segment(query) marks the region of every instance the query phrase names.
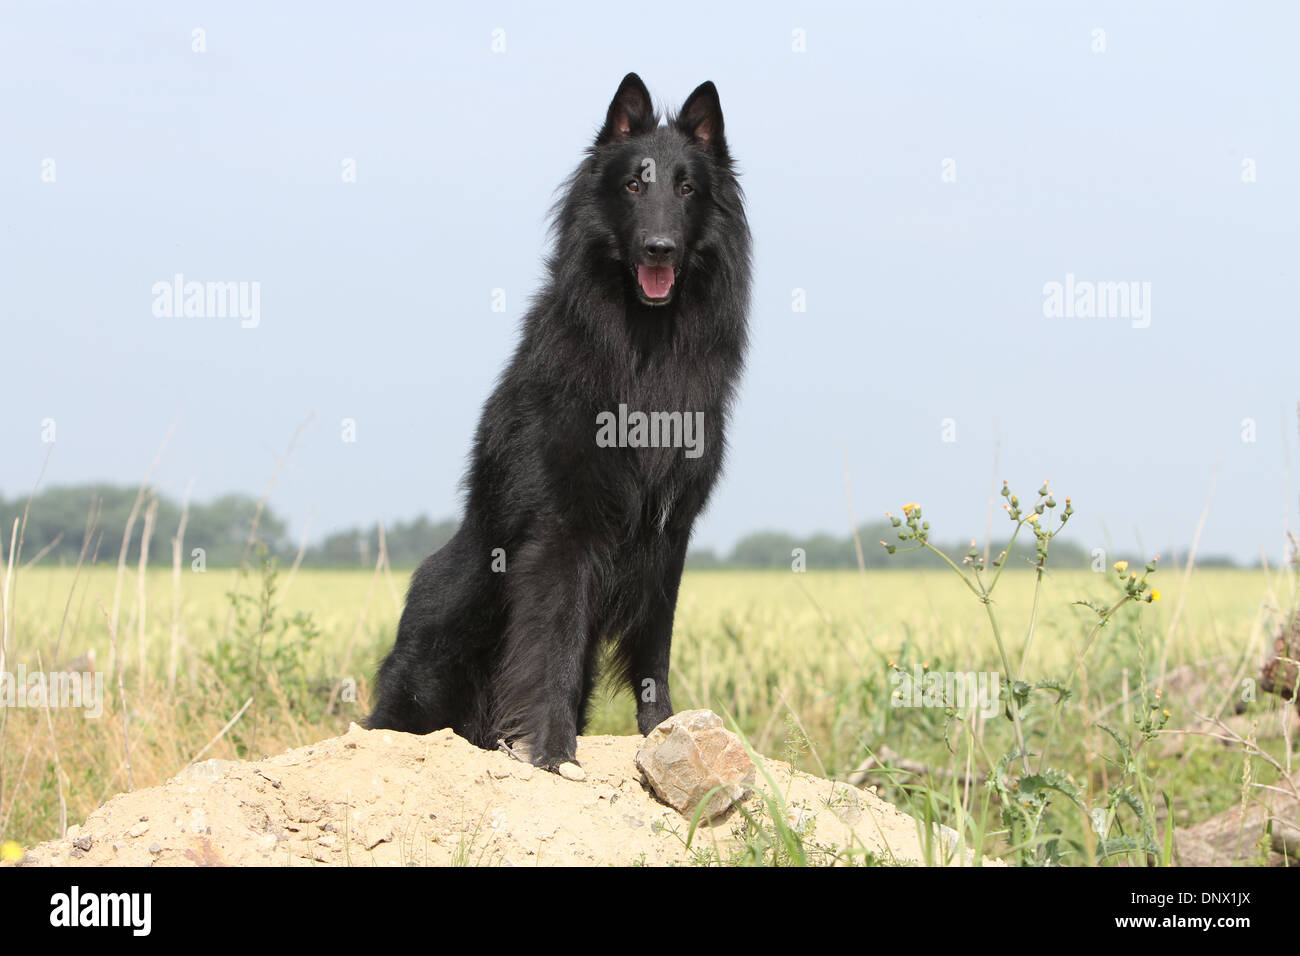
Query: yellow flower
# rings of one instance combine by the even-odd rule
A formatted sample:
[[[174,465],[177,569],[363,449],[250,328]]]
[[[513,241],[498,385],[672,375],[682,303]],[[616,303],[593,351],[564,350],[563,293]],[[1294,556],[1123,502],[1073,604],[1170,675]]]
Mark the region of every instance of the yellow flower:
[[[21,845],[14,841],[10,840],[0,844],[0,860],[7,862],[16,862],[22,860],[25,854]]]
[[[1031,513],[1026,520],[1030,523],[1035,524],[1039,521],[1039,515],[1036,513]]]
[[[1151,601],[1153,602],[1161,600],[1161,595],[1158,589],[1153,588],[1151,592]]]
[[[919,507],[918,503],[908,503],[903,505],[903,510],[905,515],[910,515],[911,512]]]
[[[1123,560],[1115,562],[1114,566],[1115,570],[1122,573],[1123,571],[1127,570],[1128,562]]]

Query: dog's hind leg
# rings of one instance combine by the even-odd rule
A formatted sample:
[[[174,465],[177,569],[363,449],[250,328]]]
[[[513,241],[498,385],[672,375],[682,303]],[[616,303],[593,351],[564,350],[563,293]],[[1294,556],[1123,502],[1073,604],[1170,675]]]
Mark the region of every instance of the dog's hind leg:
[[[365,725],[373,729],[386,728],[423,735],[448,726],[480,747],[492,747],[496,742],[487,738],[486,721],[478,716],[491,672],[490,651],[503,623],[495,583],[485,560],[478,562],[478,548],[459,534],[421,566],[414,575],[394,646],[379,670],[377,702]]]
[[[445,657],[439,661],[430,660],[425,649],[438,643],[438,623],[413,619],[404,613],[395,646],[381,665],[377,682],[377,698],[372,712],[364,724],[371,729],[389,729],[422,735],[455,724],[460,710],[458,686],[462,684],[459,668]]]

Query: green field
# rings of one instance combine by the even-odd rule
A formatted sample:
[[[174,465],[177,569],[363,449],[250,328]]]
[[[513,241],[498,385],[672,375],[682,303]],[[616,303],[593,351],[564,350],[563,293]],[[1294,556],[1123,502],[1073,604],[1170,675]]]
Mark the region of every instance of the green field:
[[[1036,691],[1020,710],[1035,773],[1019,760],[1005,762],[1036,802],[1029,834],[1001,814],[1010,792],[984,785],[1002,757],[1016,747],[1015,727],[999,712],[991,716],[939,706],[892,706],[893,671],[1001,672],[1002,668],[986,611],[951,571],[795,572],[698,571],[684,576],[674,635],[672,694],[677,710],[705,706],[730,717],[757,749],[826,776],[846,776],[883,747],[890,758],[863,778],[885,797],[915,813],[933,815],[988,852],[1015,860],[1074,864],[1159,862],[1168,801],[1179,824],[1200,820],[1243,800],[1243,773],[1264,784],[1279,775],[1269,761],[1201,733],[1197,715],[1215,715],[1289,769],[1283,729],[1288,708],[1272,696],[1246,699],[1277,628],[1296,603],[1294,576],[1287,572],[1162,569],[1151,578],[1162,599],[1123,607],[1079,658],[1097,615],[1074,600],[1112,604],[1118,591],[1114,573],[1049,573],[1041,585],[1032,648],[1020,663],[1034,599],[1034,572],[1009,570],[997,587],[995,607],[1013,669],[1026,682],[1065,678],[1080,660],[1059,713],[1054,690]],[[129,569],[121,577],[116,646],[122,663],[120,695],[108,624],[120,580],[116,566],[87,569],[33,567],[16,573],[11,585],[6,670],[53,671],[93,649],[96,669],[106,673],[106,704],[98,720],[71,709],[4,708],[0,753],[0,839],[27,844],[54,837],[129,783],[139,788],[168,779],[196,756],[259,756],[341,732],[364,713],[375,668],[392,639],[410,570],[379,574],[322,570],[182,571],[178,594],[171,570],[150,570],[144,579],[144,627],[140,628],[140,580]],[[629,690],[617,689],[594,703],[589,733],[635,733],[634,704]],[[1100,837],[1090,821],[1099,807],[1106,822]],[[250,698],[253,702],[223,735],[222,730]]]

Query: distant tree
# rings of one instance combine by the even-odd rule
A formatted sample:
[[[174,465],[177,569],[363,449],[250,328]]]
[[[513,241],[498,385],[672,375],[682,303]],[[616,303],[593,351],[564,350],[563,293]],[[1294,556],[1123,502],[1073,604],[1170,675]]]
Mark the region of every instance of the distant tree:
[[[701,570],[718,568],[722,564],[713,548],[691,549],[686,556],[685,566],[689,569]]]
[[[458,524],[450,520],[433,522],[425,515],[411,521],[395,522],[391,527],[385,526],[385,540],[390,566],[414,566],[443,546],[455,534]],[[378,523],[365,529],[357,528],[347,529],[329,534],[318,544],[309,548],[304,556],[304,565],[350,566],[372,565],[377,560],[379,544]]]
[[[0,524],[8,528],[27,511],[27,523],[23,532],[22,557],[30,558],[52,544],[44,562],[56,564],[76,562],[90,517],[97,511],[92,548],[86,560],[116,561],[138,489],[102,484],[45,488],[32,498],[29,510],[26,499],[0,500]],[[202,547],[210,565],[232,565],[241,561],[258,500],[246,495],[227,495],[207,504],[191,503],[185,539],[186,549]],[[154,491],[159,506],[147,556],[151,563],[171,563],[171,539],[179,526],[180,508],[174,500]],[[263,510],[259,523],[259,537],[274,555],[286,552],[285,523],[268,507]],[[144,509],[142,505],[133,528],[126,560],[137,563],[144,526]]]

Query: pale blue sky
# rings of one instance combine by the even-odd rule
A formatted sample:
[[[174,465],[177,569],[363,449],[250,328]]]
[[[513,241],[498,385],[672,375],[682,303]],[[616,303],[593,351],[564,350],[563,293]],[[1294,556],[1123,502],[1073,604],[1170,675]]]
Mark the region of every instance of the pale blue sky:
[[[1072,3],[972,4],[657,4],[617,10],[607,4],[7,3],[0,7],[0,308],[5,374],[0,429],[0,492],[25,493],[43,462],[42,419],[58,423],[45,483],[139,481],[174,417],[181,421],[156,477],[177,498],[192,475],[200,500],[232,489],[259,493],[298,422],[316,413],[271,500],[298,533],[310,516],[313,535],[356,522],[459,513],[458,486],[479,408],[514,344],[516,325],[540,274],[547,212],[557,186],[578,161],[624,72],[637,70],[660,102],[676,105],[705,78],[718,84],[756,238],[752,355],[733,424],[728,471],[696,533],[697,545],[725,548],[750,529],[847,531],[843,462],[847,450],[859,520],[920,500],[943,537],[982,533],[999,422],[1002,476],[1029,492],[1046,475],[1080,510],[1074,541],[1157,551],[1190,542],[1217,467],[1218,487],[1201,548],[1247,560],[1280,556],[1286,512],[1295,515],[1300,346],[1296,290],[1300,193],[1300,71],[1293,47],[1300,23],[1295,4]],[[192,279],[261,282],[261,325],[244,330],[237,319],[154,317],[151,287],[179,272]],[[1045,318],[1043,283],[1078,280],[1151,282],[1151,326],[1140,330],[1123,318]],[[356,419],[357,442],[340,441],[341,419]],[[356,159],[358,182],[341,183],[341,162]],[[491,312],[492,289],[506,289],[507,312]],[[792,289],[806,289],[807,312],[791,311]],[[204,29],[207,52],[192,52],[192,29]],[[956,183],[941,181],[944,159],[956,160]],[[941,441],[943,419],[955,419],[956,442]],[[806,30],[806,53],[792,52],[794,29]],[[1243,159],[1254,160],[1257,182],[1242,183]],[[1242,442],[1243,418],[1255,420],[1256,441]],[[504,29],[505,53],[492,52],[493,29]],[[1105,30],[1106,53],[1093,53],[1095,28]],[[54,159],[55,183],[42,182],[43,160]]]

